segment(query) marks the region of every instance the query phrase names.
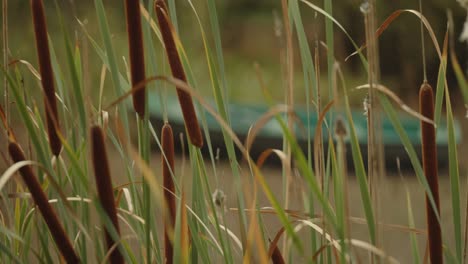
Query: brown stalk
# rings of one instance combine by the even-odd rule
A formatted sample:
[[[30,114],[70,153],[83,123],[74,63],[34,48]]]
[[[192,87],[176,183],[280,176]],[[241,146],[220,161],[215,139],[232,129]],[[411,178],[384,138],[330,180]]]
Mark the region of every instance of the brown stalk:
[[[436,264],[443,263],[441,227],[437,215],[440,210],[438,183],[437,162],[436,139],[436,133],[434,125],[423,121],[421,121],[422,141],[422,155],[424,172],[432,195],[436,206],[436,212],[430,202],[428,195],[426,193],[426,208],[427,224],[429,243],[430,263]],[[429,119],[434,120],[434,97],[432,87],[425,81],[421,86],[419,95],[420,105],[420,110],[421,114]]]
[[[57,156],[59,155],[62,145],[58,135],[60,128],[57,106],[55,95],[55,90],[53,73],[50,56],[47,33],[47,29],[43,4],[41,0],[31,0],[31,5],[35,35],[41,78],[44,94],[44,100],[46,112],[46,120],[48,131],[49,142],[52,153]]]
[[[43,191],[39,182],[31,167],[29,165],[23,167],[19,170],[23,180],[30,192],[32,197],[44,219],[55,242],[64,259],[65,259],[67,263],[80,263],[80,260],[78,256],[75,252],[72,244],[68,237],[55,212],[49,203],[46,195]],[[19,145],[14,142],[10,142],[8,147],[11,158],[15,163],[26,160],[25,156]]]
[[[145,80],[145,70],[144,51],[142,31],[141,24],[140,1],[136,0],[125,0],[128,39],[130,56],[130,67],[132,87]],[[135,110],[142,119],[145,115],[145,104],[146,100],[145,95],[145,89],[144,87],[133,92],[133,104]]]
[[[105,150],[104,135],[100,126],[95,126],[91,128],[92,151],[92,156],[97,189],[100,202],[107,215],[111,221],[118,235],[120,236],[119,226],[117,216],[110,172],[106,149]],[[113,250],[110,256],[110,263],[124,263],[123,258],[118,248],[114,247],[114,243],[119,243],[113,239],[106,228],[105,234],[108,250]]]
[[[168,58],[169,63],[173,76],[174,77],[187,83],[187,79],[175,42],[174,31],[168,15],[167,8],[163,0],[157,0],[155,3],[155,10],[159,24],[159,26]],[[193,102],[190,94],[176,87],[180,105],[183,113],[184,120],[189,138],[192,144],[200,148],[203,146],[203,139],[196,114]]]
[[[174,145],[173,132],[171,126],[167,123],[165,123],[162,129],[162,140],[161,138],[163,155],[162,156],[163,179],[164,193],[164,197],[168,210],[165,211],[170,215],[165,217],[165,225],[164,235],[165,239],[164,243],[166,260],[165,263],[173,263],[173,244],[169,236],[169,232],[173,232],[175,226],[176,216],[176,210],[175,191],[173,178],[174,168]]]

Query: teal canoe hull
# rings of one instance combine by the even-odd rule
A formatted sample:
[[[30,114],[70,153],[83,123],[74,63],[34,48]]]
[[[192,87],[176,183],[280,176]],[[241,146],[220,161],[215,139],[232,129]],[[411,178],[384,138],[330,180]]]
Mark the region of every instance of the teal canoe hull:
[[[176,136],[176,147],[182,147],[178,134],[185,133],[183,119],[179,104],[176,97],[167,97],[163,102],[156,95],[152,94],[150,98],[150,118],[156,129],[162,127],[164,113],[172,126]],[[271,108],[263,104],[258,105],[246,104],[233,104],[228,104],[231,128],[241,141],[245,142],[249,129],[259,121]],[[382,115],[381,119],[382,137],[386,165],[387,169],[397,168],[396,161],[398,157],[401,167],[411,166],[408,156],[400,139],[389,119]],[[307,112],[305,108],[296,107],[295,112],[295,135],[299,145],[304,152],[313,152],[313,141],[318,121],[317,113],[312,111]],[[283,144],[283,131],[274,117],[264,125],[257,135],[251,149],[251,155],[254,159],[262,152],[269,148],[281,149]],[[205,138],[208,132],[213,152],[220,151],[221,156],[226,156],[222,128],[214,117],[206,111],[202,113],[198,111],[199,122],[205,129]],[[420,122],[417,118],[404,114],[400,114],[399,119],[405,131],[419,156],[421,147],[421,139]],[[354,127],[364,160],[367,161],[367,118],[362,111],[352,111]],[[448,157],[448,133],[445,120],[441,120],[437,130],[437,144],[439,163],[441,167],[446,166]],[[342,118],[347,127],[349,123],[344,113],[336,112],[329,112],[326,119],[322,125],[322,139],[326,148],[329,136],[333,137],[333,128],[336,118]],[[461,130],[459,124],[455,121],[455,134],[457,143],[461,142]],[[349,137],[345,137],[345,141],[348,146],[348,161],[352,161],[350,146]],[[352,162],[348,164],[352,166]]]

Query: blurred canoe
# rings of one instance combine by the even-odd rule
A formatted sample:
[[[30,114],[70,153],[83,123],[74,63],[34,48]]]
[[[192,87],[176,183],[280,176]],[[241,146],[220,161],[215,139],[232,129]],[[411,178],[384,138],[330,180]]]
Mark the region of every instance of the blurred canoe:
[[[167,111],[167,117],[174,130],[176,150],[182,148],[180,133],[185,133],[183,118],[177,98],[169,96],[163,102],[157,95],[151,93],[149,109],[151,122],[158,132],[163,124],[163,103]],[[258,105],[234,103],[228,105],[232,129],[242,142],[245,142],[249,130],[270,108],[262,103]],[[400,162],[401,168],[411,168],[410,160],[400,139],[389,119],[383,114],[381,119],[386,168],[392,170],[397,169],[397,157]],[[299,145],[304,153],[313,152],[313,140],[318,120],[317,113],[312,111],[307,113],[306,109],[297,107],[295,111],[297,119],[295,123],[295,135]],[[259,131],[252,145],[250,153],[255,160],[264,150],[269,148],[282,149],[283,141],[283,134],[279,123],[273,118]],[[199,121],[204,129],[205,138],[209,135],[211,146],[214,152],[220,151],[220,158],[227,158],[226,150],[221,127],[212,115],[205,111],[202,116],[198,110]],[[420,158],[421,142],[420,122],[417,118],[401,113],[399,118],[402,125]],[[355,130],[360,147],[364,162],[367,162],[367,118],[362,111],[354,110],[352,114]],[[443,168],[448,165],[448,133],[445,119],[441,119],[437,129],[437,143],[439,166]],[[322,135],[324,147],[327,148],[328,137],[333,135],[334,120],[339,117],[343,119],[348,126],[345,113],[331,112],[327,114],[327,119],[322,125]],[[353,167],[350,144],[349,131],[348,127],[348,135],[344,138],[347,145],[347,157],[349,168]],[[455,121],[455,133],[457,145],[461,140],[461,130],[459,124]],[[208,145],[205,140],[205,145],[201,151],[208,154]],[[182,136],[185,146],[187,146],[186,138]],[[279,159],[272,158],[272,162],[279,162]],[[216,109],[213,101],[208,102]],[[202,121],[203,115],[205,122]]]

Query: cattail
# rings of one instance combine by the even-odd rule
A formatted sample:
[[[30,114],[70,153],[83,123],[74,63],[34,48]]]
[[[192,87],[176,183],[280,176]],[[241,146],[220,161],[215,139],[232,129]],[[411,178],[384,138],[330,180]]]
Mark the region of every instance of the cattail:
[[[165,2],[161,0],[157,0],[155,4],[155,10],[159,24],[159,25],[171,70],[174,77],[185,82],[187,82],[186,74],[185,74],[175,42],[171,23],[169,19]],[[201,132],[192,99],[189,93],[181,89],[177,89],[177,93],[182,111],[189,138],[192,144],[200,148],[203,146],[203,140]]]
[[[133,88],[139,83],[145,80],[145,73],[144,50],[141,22],[140,5],[140,1],[136,0],[125,0],[127,27],[130,56],[130,63],[131,81]],[[139,89],[133,93],[133,104],[135,110],[142,119],[145,115],[145,87]]]
[[[36,40],[36,46],[38,54],[39,66],[44,94],[44,98],[46,113],[46,120],[50,147],[53,154],[57,156],[59,155],[61,148],[61,142],[58,135],[60,129],[57,106],[55,95],[55,90],[53,73],[48,42],[47,31],[45,16],[42,0],[31,0],[31,5],[33,18],[33,22]]]
[[[275,245],[275,246],[272,253],[271,258],[273,264],[284,264],[285,262],[285,261],[277,245]]]
[[[117,234],[120,235],[116,209],[110,172],[108,160],[104,142],[104,136],[101,127],[95,126],[91,129],[92,149],[92,156],[95,176],[98,194],[102,207],[111,221]],[[123,258],[118,248],[114,248],[110,256],[110,263],[124,263]],[[105,235],[108,249],[110,250],[116,242],[111,236],[108,230],[106,228]]]
[[[165,237],[164,245],[165,249],[166,263],[173,263],[173,245],[170,239],[169,234],[169,230],[174,230],[176,218],[176,210],[175,191],[173,178],[174,168],[174,147],[173,132],[171,127],[167,122],[162,129],[162,137],[161,141],[163,154],[162,159],[163,176],[164,196],[165,202],[167,206],[169,216],[164,218],[166,219],[164,235]]]
[[[436,212],[431,205],[428,195],[426,193],[426,207],[427,223],[429,242],[429,250],[431,263],[436,264],[443,263],[441,226],[437,216],[437,214],[440,210],[437,165],[436,138],[436,133],[434,125],[423,121],[421,121],[422,140],[422,155],[424,172],[436,207]],[[431,120],[434,120],[434,99],[432,87],[425,81],[421,86],[419,95],[420,103],[420,110],[421,114]]]
[[[74,250],[71,242],[67,236],[64,229],[60,223],[55,212],[49,203],[46,195],[43,191],[31,167],[29,165],[23,167],[19,170],[24,182],[29,190],[33,199],[44,219],[57,246],[67,263],[79,263],[80,259]],[[25,156],[19,145],[17,143],[11,142],[8,147],[11,158],[14,162],[18,162],[26,160]]]

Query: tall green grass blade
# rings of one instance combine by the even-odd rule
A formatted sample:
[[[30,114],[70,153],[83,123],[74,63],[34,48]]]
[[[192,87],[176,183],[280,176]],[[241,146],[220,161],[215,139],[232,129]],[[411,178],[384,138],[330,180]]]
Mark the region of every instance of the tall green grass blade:
[[[12,252],[12,249],[4,244],[5,243],[0,242],[0,249],[1,255],[8,257],[12,264],[13,263],[17,263],[19,264],[24,263],[16,256],[15,252]]]
[[[108,63],[108,67],[110,71],[115,93],[117,96],[121,96],[124,92],[122,79],[119,72],[110,32],[106,16],[105,10],[103,5],[102,0],[94,0],[94,3],[98,20],[98,23],[103,41],[104,41],[105,53]],[[119,107],[119,116],[122,120],[126,135],[129,135],[129,124],[127,115],[125,107]],[[95,42],[91,39],[94,46]]]
[[[359,47],[344,27],[331,15],[328,12],[314,4],[313,4],[308,0],[299,0],[314,10],[318,13],[324,15],[326,19],[330,21],[334,24],[343,32],[350,41],[353,46],[356,50],[359,50]],[[368,64],[362,52],[358,52],[358,54],[364,67],[367,72],[368,70]],[[331,0],[324,0],[326,1],[330,1],[331,3]]]
[[[37,157],[42,164],[49,164],[48,159],[46,157],[46,153],[36,131],[35,131],[33,123],[31,119],[26,105],[21,94],[19,83],[12,78],[9,74],[4,71],[3,72],[7,78],[7,79],[18,109],[21,116],[28,132],[29,137],[35,148]]]
[[[343,174],[344,172],[344,166],[343,162],[340,157],[340,152],[344,151],[344,150],[338,141],[336,148],[337,148],[336,153],[335,151],[332,140],[329,140],[331,157],[331,164],[333,180],[334,196],[336,217],[337,219],[337,231],[338,237],[340,241],[341,250],[340,255],[340,263],[346,263],[347,245],[345,241],[346,237],[346,221],[345,202],[346,204],[344,185],[344,177],[347,176]]]
[[[462,225],[461,223],[460,184],[458,162],[457,146],[454,125],[454,121],[450,99],[447,88],[446,105],[447,124],[448,134],[448,151],[449,169],[451,192],[452,207],[454,231],[454,236],[457,262],[461,263],[463,258],[462,257]]]
[[[196,11],[195,7],[191,4],[193,11],[196,16],[199,26],[204,46],[205,54],[210,76],[214,96],[217,108],[220,115],[230,126],[229,115],[227,110],[226,101],[221,87],[219,83],[218,74],[213,59],[212,52],[207,42],[207,38],[200,19]],[[222,132],[227,151],[227,152],[234,178],[234,183],[238,191],[237,200],[237,205],[239,209],[239,223],[242,240],[245,248],[246,236],[246,226],[247,220],[245,213],[245,202],[240,194],[242,193],[242,187],[236,154],[235,155],[234,143],[223,127]],[[186,57],[184,52],[182,52],[183,56],[181,57]]]
[[[78,109],[78,113],[80,124],[81,135],[86,137],[87,133],[87,124],[86,119],[85,104],[84,99],[81,88],[80,76],[81,76],[80,72],[81,64],[76,64],[79,60],[80,56],[75,57],[71,43],[68,35],[68,31],[65,26],[61,12],[60,8],[56,0],[55,1],[56,9],[60,27],[62,31],[64,45],[65,47],[66,59],[69,69],[71,80],[72,86],[72,90],[74,94],[74,101]]]
[[[179,29],[177,15],[176,5],[175,0],[168,0],[169,15],[172,23],[177,33],[179,33]],[[149,1],[150,3],[151,5],[151,1]],[[153,9],[152,7],[151,9]]]
[[[212,219],[214,227],[217,232],[218,236],[221,246],[225,263],[232,263],[233,261],[231,247],[227,244],[226,240],[229,241],[227,232],[221,231],[217,210],[215,205],[213,199],[209,199],[213,193],[207,177],[207,171],[206,171],[202,155],[200,149],[197,149],[197,157],[198,167],[200,171],[200,175],[202,175],[202,180],[204,185],[205,191],[204,197],[208,197],[208,204],[210,208],[214,215],[213,219]]]
[[[434,117],[434,121],[436,125],[439,125],[442,108],[443,99],[444,95],[444,90],[446,78],[445,79],[446,74],[447,62],[447,43],[448,42],[444,42],[444,46],[442,56],[442,60],[439,67],[437,83],[436,89],[435,108]],[[446,41],[447,41],[447,35],[446,37]]]
[[[214,40],[216,56],[217,60],[218,72],[218,76],[221,80],[222,85],[221,86],[222,88],[224,101],[229,102],[228,84],[227,83],[225,67],[224,58],[222,47],[221,35],[220,34],[221,31],[219,27],[219,21],[217,13],[216,5],[214,0],[208,0],[207,3],[208,7],[208,11],[211,28],[211,32]],[[229,113],[229,109],[227,108],[224,110]],[[231,121],[228,119],[228,124]],[[228,115],[227,118],[231,118]]]
[[[410,234],[412,251],[413,259],[413,263],[422,263],[421,260],[418,247],[416,235],[412,232]],[[410,193],[408,189],[406,189],[407,202],[408,214],[409,228],[415,228],[414,218],[413,211],[411,204],[411,200]]]
[[[206,201],[203,196],[203,184],[197,162],[197,150],[194,146],[190,146],[189,151],[190,158],[190,162],[192,169],[193,174],[192,177],[192,209],[196,212],[203,223],[209,223],[206,205]],[[211,263],[210,259],[210,255],[208,251],[208,242],[204,239],[198,239],[198,246],[194,249],[198,255],[202,258],[203,262],[209,261],[205,263]],[[202,228],[199,222],[194,217],[190,217],[193,224],[190,227],[191,233],[202,234],[205,232]]]
[[[372,243],[375,244],[376,242],[376,223],[373,210],[371,197],[368,186],[367,176],[358,140],[356,131],[356,127],[354,123],[351,111],[348,94],[344,84],[344,80],[341,78],[344,95],[345,110],[348,123],[349,127],[352,156],[355,172],[358,181],[362,204],[363,204],[364,210],[370,238]]]
[[[328,78],[329,100],[333,100],[333,85],[334,63],[335,60],[334,55],[334,33],[333,22],[326,18],[325,23],[326,42],[327,48],[327,60]],[[333,17],[333,7],[332,0],[324,0],[324,9],[326,13]]]
[[[433,196],[431,192],[422,167],[416,152],[407,134],[404,129],[396,112],[389,101],[387,97],[379,93],[378,97],[384,110],[393,126],[393,127],[400,138],[410,159],[412,165],[416,173],[418,180],[423,187],[428,196],[431,205],[435,212],[437,212],[437,217],[440,222],[440,212],[438,212]]]

